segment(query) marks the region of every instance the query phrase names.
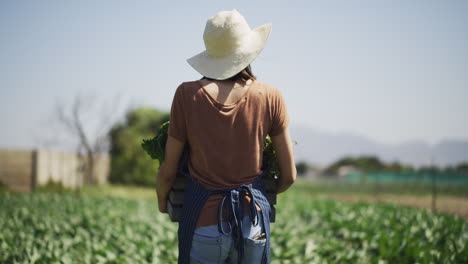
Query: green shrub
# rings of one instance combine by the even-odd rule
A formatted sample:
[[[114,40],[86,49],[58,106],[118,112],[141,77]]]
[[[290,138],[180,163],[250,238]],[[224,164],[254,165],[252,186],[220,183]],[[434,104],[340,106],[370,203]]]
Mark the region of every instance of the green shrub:
[[[50,192],[63,193],[72,192],[73,190],[72,188],[68,188],[63,185],[62,182],[58,181],[55,181],[51,179],[49,179],[45,184],[37,186],[35,190],[37,192]]]
[[[109,179],[111,183],[154,186],[156,174],[159,168],[159,164],[146,155],[141,148],[141,141],[156,134],[157,130],[161,124],[167,121],[169,117],[168,113],[159,111],[152,108],[142,107],[133,110],[127,113],[125,121],[113,127],[110,132],[111,144],[110,154],[111,156],[111,171]]]

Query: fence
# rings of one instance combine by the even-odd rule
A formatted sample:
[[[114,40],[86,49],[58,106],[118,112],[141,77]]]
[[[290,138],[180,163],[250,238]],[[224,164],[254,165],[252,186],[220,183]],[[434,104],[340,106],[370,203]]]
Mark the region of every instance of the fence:
[[[459,173],[455,173],[439,172],[431,174],[432,173],[403,173],[381,172],[377,172],[375,173],[351,173],[346,176],[346,180],[353,182],[384,183],[390,183],[413,184],[432,184],[433,179],[437,184],[448,185],[468,185],[468,174]]]
[[[62,152],[46,150],[0,150],[0,182],[7,186],[11,190],[23,192],[31,191],[38,186],[43,185],[50,181],[59,182],[65,187],[74,188],[90,183],[100,184],[107,183],[110,167],[110,158],[106,155],[101,154],[97,156],[94,164],[93,178],[88,183],[85,179],[84,174],[83,160],[77,154],[73,153]]]

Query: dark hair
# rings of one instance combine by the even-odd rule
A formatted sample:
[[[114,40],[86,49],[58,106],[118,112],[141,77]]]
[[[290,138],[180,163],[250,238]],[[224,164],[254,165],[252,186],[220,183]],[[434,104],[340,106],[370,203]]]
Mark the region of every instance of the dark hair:
[[[247,67],[242,70],[242,71],[231,77],[225,80],[228,80],[236,82],[240,81],[246,83],[249,79],[256,80],[256,76],[252,73],[252,70],[250,65],[247,66]],[[215,79],[204,76],[202,79],[215,80]]]

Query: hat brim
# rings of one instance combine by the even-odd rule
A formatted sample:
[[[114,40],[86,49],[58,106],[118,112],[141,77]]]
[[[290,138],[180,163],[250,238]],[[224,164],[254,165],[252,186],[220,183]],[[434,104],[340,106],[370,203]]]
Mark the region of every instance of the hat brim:
[[[232,54],[222,57],[213,57],[209,55],[206,50],[186,60],[197,72],[206,77],[219,80],[227,79],[237,74],[250,64],[251,64],[264,48],[268,40],[272,28],[271,24],[265,24],[251,31],[251,32],[244,40],[241,46]]]

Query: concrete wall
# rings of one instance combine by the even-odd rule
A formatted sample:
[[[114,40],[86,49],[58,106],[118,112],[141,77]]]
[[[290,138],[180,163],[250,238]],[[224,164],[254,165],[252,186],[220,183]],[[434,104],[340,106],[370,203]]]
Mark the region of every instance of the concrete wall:
[[[0,150],[0,181],[12,190],[25,192],[33,190],[37,186],[43,185],[50,181],[61,182],[65,187],[74,188],[84,185],[84,167],[83,161],[77,154],[73,153],[45,150]],[[102,184],[107,183],[110,170],[110,159],[108,155],[98,155],[95,161],[95,165],[93,182],[96,184]]]
[[[26,192],[31,191],[35,183],[34,174],[34,152],[26,150],[0,150],[0,181],[11,189],[15,191]]]
[[[37,150],[37,185],[44,185],[50,180],[57,182],[61,182],[65,187],[74,188],[83,185],[83,172],[81,168],[79,158],[75,153],[71,153],[43,150]]]
[[[94,183],[99,185],[100,184],[104,184],[108,182],[108,178],[110,174],[110,157],[107,155],[102,154],[98,156],[97,156],[95,160],[94,175]]]

